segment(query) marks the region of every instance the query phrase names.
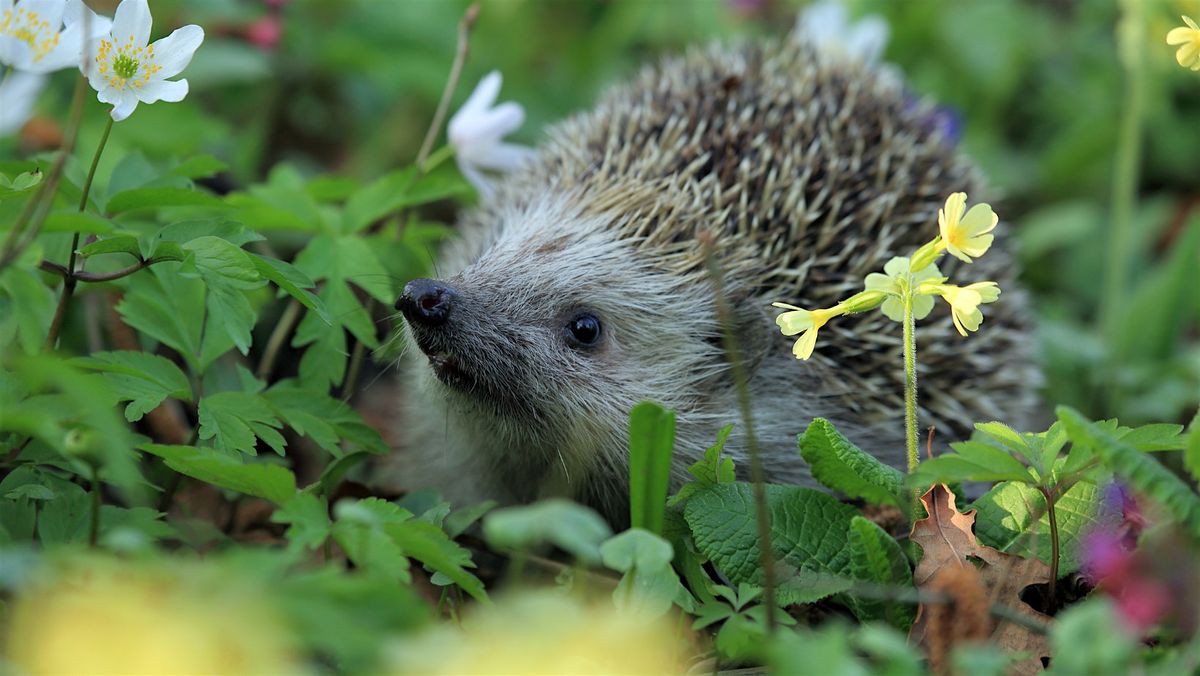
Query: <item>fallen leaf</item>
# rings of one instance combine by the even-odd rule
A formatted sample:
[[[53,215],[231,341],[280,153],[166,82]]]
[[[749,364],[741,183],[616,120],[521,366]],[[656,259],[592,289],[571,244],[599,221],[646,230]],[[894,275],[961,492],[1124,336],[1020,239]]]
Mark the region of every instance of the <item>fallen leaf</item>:
[[[924,554],[914,573],[914,583],[920,591],[932,591],[931,582],[938,572],[948,566],[972,566],[978,569],[979,579],[987,593],[990,603],[1004,606],[1031,623],[1048,627],[1052,618],[1037,611],[1021,600],[1020,594],[1028,586],[1048,582],[1050,569],[1038,559],[1027,559],[1004,553],[979,543],[973,531],[975,511],[958,512],[953,493],[944,485],[936,484],[920,498],[929,516],[914,523],[909,537],[923,548]],[[1006,651],[1024,653],[1029,657],[1012,665],[1008,673],[1021,674],[1035,674],[1043,671],[1042,658],[1050,656],[1047,636],[1010,620],[996,618],[989,638]],[[922,604],[909,635],[910,641],[928,649],[929,614]]]

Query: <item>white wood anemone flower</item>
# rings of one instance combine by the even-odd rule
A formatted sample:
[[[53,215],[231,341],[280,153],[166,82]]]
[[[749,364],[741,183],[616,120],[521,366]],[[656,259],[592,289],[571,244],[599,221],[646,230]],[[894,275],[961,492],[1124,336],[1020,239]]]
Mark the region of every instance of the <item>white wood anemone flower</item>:
[[[18,71],[13,70],[0,83],[0,138],[20,131],[31,115],[37,98],[47,80],[47,76],[43,74]]]
[[[889,26],[883,18],[877,15],[868,15],[854,22],[849,21],[847,9],[839,0],[822,0],[806,7],[798,18],[794,31],[800,38],[814,45],[824,55],[861,61],[870,64],[878,62],[889,40]]]
[[[126,119],[140,103],[153,103],[157,101],[179,102],[189,93],[187,79],[173,81],[167,79],[180,73],[188,65],[204,38],[204,31],[198,25],[188,25],[153,43],[149,43],[152,20],[146,0],[123,0],[116,10],[110,33],[100,38],[85,63],[85,72],[100,101],[114,105],[110,115],[115,122]]]
[[[515,169],[534,155],[533,149],[522,145],[504,142],[503,138],[520,127],[524,120],[524,110],[518,103],[510,102],[494,105],[502,84],[501,74],[495,70],[482,79],[464,104],[450,119],[447,131],[460,171],[485,200],[493,195],[492,181],[483,170],[506,172]]]
[[[19,71],[42,74],[70,67],[81,66],[85,44],[94,42],[97,37],[108,30],[111,22],[91,11],[79,0],[0,0],[0,63]]]

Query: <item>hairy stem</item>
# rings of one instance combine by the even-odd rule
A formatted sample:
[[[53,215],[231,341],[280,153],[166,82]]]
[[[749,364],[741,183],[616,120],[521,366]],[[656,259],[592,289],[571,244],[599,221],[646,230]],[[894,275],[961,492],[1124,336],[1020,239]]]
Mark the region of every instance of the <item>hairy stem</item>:
[[[47,337],[45,349],[52,350],[56,346],[68,308],[79,278],[75,270],[80,237],[78,230],[73,237],[62,292]],[[114,122],[110,115],[104,129],[83,186],[78,211],[83,212],[86,208],[91,188],[101,155],[107,143]]]
[[[746,438],[756,515],[760,554],[760,564],[763,570],[763,594],[768,632],[774,632],[776,625],[776,614],[774,556],[771,544],[769,514],[766,495],[764,471],[752,416],[752,405],[748,385],[748,380],[740,354],[740,349],[733,329],[732,312],[725,294],[723,274],[716,256],[712,237],[701,240],[709,275],[713,285],[716,308],[722,331],[726,355],[733,377]]]
[[[915,323],[913,307],[913,297],[910,277],[908,286],[905,290],[903,309],[903,346],[905,377],[905,423],[908,473],[913,473],[919,462],[916,410],[917,395],[916,360]]]

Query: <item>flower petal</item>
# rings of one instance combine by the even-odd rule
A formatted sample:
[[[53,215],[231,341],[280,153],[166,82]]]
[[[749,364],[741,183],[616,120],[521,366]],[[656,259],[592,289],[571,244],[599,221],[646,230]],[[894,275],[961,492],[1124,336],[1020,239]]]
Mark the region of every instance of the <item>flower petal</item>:
[[[978,235],[971,238],[961,246],[961,250],[970,257],[977,258],[985,254],[994,240],[994,235],[986,234],[988,235]]]
[[[795,343],[793,347],[793,353],[795,357],[802,360],[806,360],[810,358],[814,350],[818,332],[817,329],[811,329],[804,332]]]
[[[864,281],[864,288],[867,290],[878,290],[890,292],[896,292],[895,284],[890,276],[880,273],[872,273],[867,275]]]
[[[1189,16],[1183,15],[1181,17],[1187,26],[1194,30],[1200,30],[1200,26],[1192,19]]]
[[[173,77],[186,68],[205,36],[203,29],[197,25],[188,25],[173,31],[170,35],[155,42],[153,46],[154,54],[154,63],[161,69],[154,77],[164,79]]]
[[[20,130],[31,115],[38,96],[47,81],[46,76],[19,71],[11,71],[0,83],[0,137],[7,136]]]
[[[0,35],[0,64],[6,64],[17,70],[28,70],[32,62],[33,52],[25,42],[6,35]]]
[[[909,269],[910,263],[909,259],[905,257],[893,257],[884,265],[884,273],[890,277],[894,278],[900,275],[907,273]]]
[[[867,63],[873,63],[879,60],[887,44],[889,37],[889,27],[886,21],[875,15],[861,18],[847,33],[845,38],[846,52],[858,58]]]
[[[128,118],[137,106],[139,101],[135,95],[125,93],[115,105],[111,112],[111,116],[113,120],[118,122]]]
[[[1177,27],[1168,32],[1165,42],[1169,45],[1181,44],[1190,41],[1195,31],[1193,29],[1185,27]]]
[[[115,45],[124,45],[131,42],[134,47],[142,47],[148,45],[152,22],[147,0],[122,0],[116,9],[111,30],[111,35]]]
[[[482,78],[466,101],[451,118],[449,125],[450,129],[456,126],[456,120],[460,124],[484,112],[495,102],[502,84],[502,77],[499,71],[492,71]]]
[[[919,320],[926,318],[934,308],[935,302],[931,296],[923,295],[918,295],[913,298],[913,311],[914,319]],[[902,317],[898,321],[902,321]]]
[[[890,297],[884,301],[880,308],[883,314],[890,319],[897,322],[902,322],[904,318],[903,302],[897,297]]]
[[[139,89],[135,90],[136,98],[145,103],[153,103],[157,101],[176,102],[183,100],[186,96],[189,89],[187,79],[182,79],[177,81],[161,80],[152,80]]]
[[[504,143],[496,143],[487,148],[487,153],[474,153],[468,158],[470,162],[480,168],[505,172],[513,170],[530,160],[536,154],[533,149],[523,145]]]
[[[1194,63],[1200,55],[1200,43],[1194,42],[1189,42],[1178,49],[1176,55],[1177,61],[1181,66],[1188,67]]]
[[[967,236],[977,235],[989,232],[995,228],[998,222],[998,217],[987,203],[981,203],[973,206],[960,221],[960,230]]]
[[[490,180],[480,171],[468,162],[464,162],[460,157],[457,162],[460,172],[468,182],[472,184],[483,200],[488,200],[494,192]]]
[[[812,313],[806,310],[797,310],[783,313],[776,317],[776,324],[784,335],[789,336],[794,335],[812,328],[814,324]]]

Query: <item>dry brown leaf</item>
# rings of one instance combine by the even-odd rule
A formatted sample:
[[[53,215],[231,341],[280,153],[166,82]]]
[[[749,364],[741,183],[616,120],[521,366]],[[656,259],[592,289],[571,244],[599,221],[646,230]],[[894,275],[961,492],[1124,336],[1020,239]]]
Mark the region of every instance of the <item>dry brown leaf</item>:
[[[958,511],[953,493],[944,485],[936,484],[920,498],[929,516],[914,523],[910,537],[923,548],[924,554],[914,573],[914,583],[920,591],[932,591],[931,582],[940,570],[948,566],[972,566],[977,568],[990,603],[1003,605],[1032,622],[1048,625],[1052,619],[1021,601],[1020,594],[1027,586],[1046,583],[1049,577],[1049,568],[1039,560],[1017,557],[980,544],[973,533],[975,514],[973,510],[965,513]],[[1041,658],[1050,656],[1047,637],[1011,621],[997,618],[989,638],[1006,651],[1027,653],[1030,657],[1014,665],[1009,673],[1032,674],[1043,671]],[[910,641],[928,649],[929,614],[922,604],[909,636]]]

